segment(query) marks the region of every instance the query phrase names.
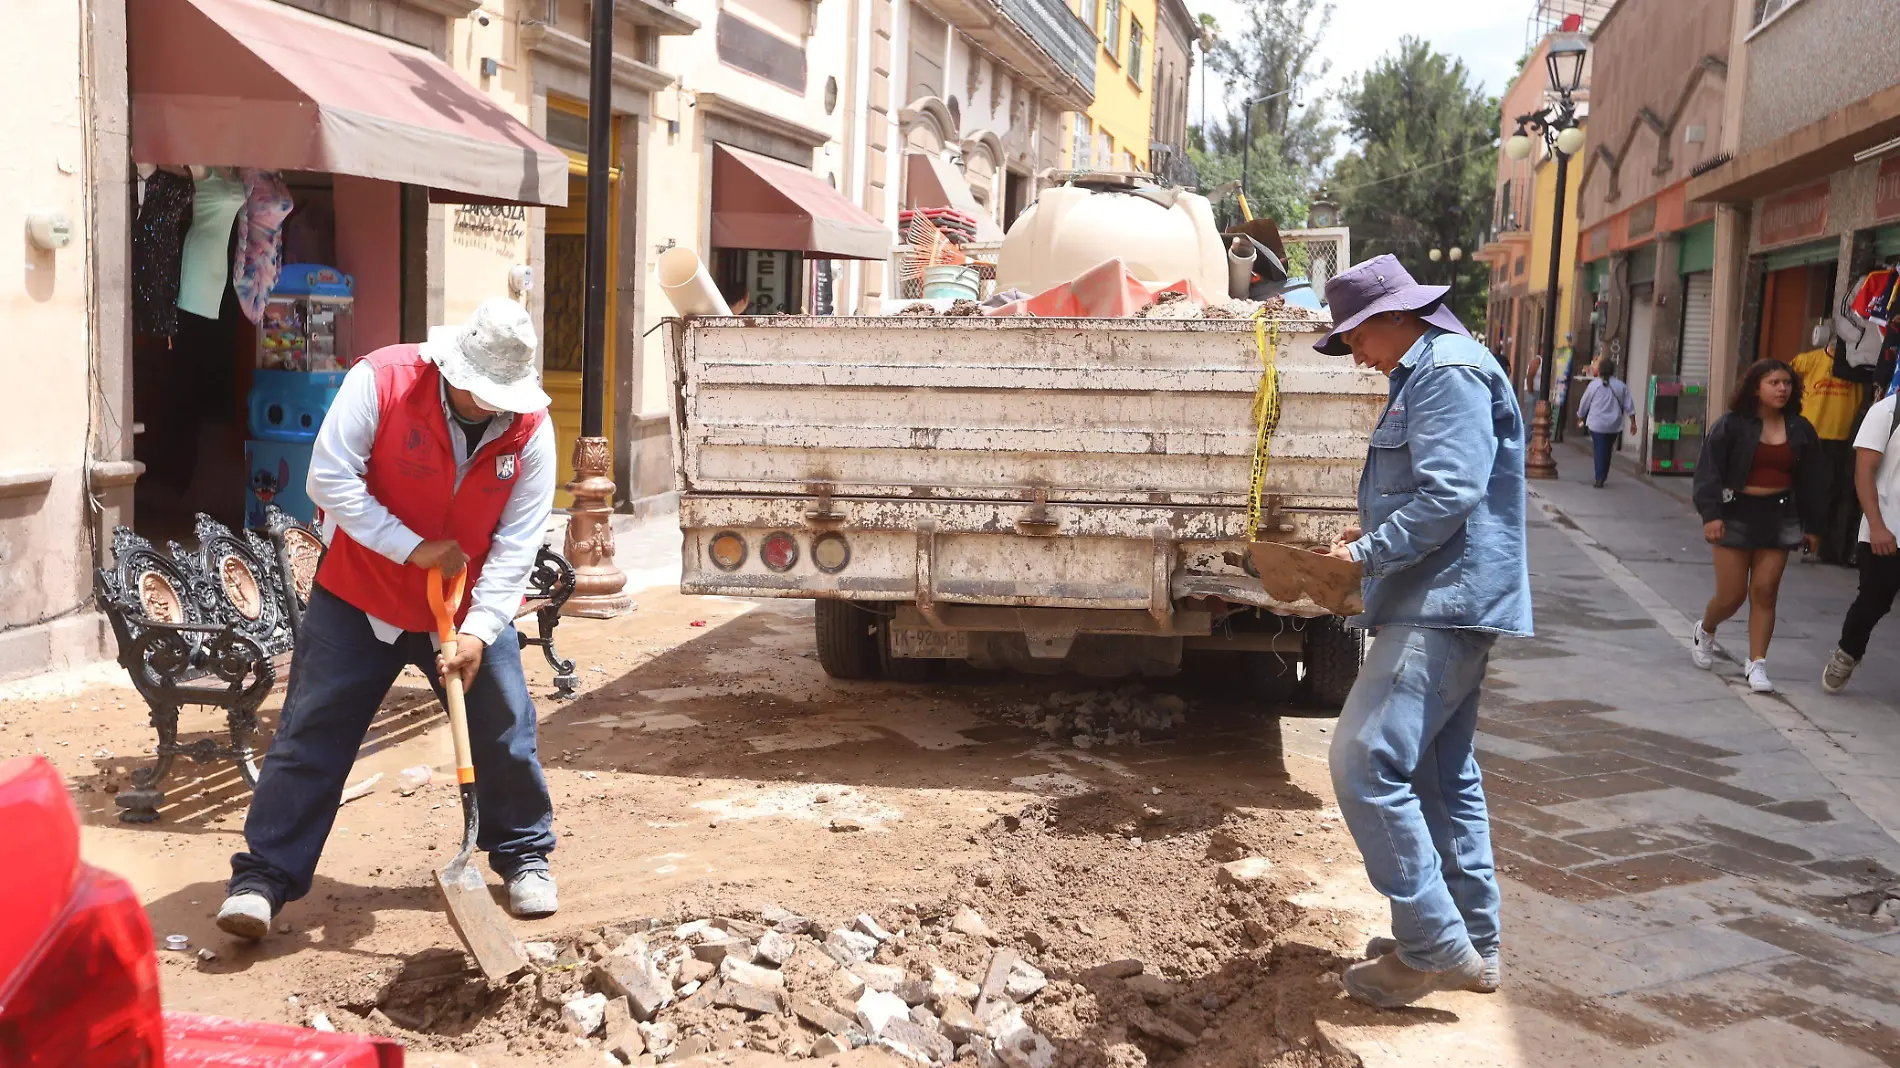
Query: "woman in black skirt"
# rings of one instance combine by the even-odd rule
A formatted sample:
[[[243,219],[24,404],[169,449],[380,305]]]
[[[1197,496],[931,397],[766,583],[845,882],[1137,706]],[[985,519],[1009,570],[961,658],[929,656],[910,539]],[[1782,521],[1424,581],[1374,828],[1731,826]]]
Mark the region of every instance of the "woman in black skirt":
[[[1827,504],[1818,490],[1826,485],[1818,434],[1801,413],[1801,385],[1789,364],[1766,358],[1748,368],[1725,413],[1708,430],[1694,477],[1693,498],[1715,557],[1716,591],[1692,634],[1692,662],[1705,671],[1713,666],[1716,626],[1732,617],[1746,601],[1750,605],[1747,681],[1754,692],[1774,692],[1764,666],[1774,629],[1778,591],[1790,551],[1798,547],[1809,553],[1817,547]]]

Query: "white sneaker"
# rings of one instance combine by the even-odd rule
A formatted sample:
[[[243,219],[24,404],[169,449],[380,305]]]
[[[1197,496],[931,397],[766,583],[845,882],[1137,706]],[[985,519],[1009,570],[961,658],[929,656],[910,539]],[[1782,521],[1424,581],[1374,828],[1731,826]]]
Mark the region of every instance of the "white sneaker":
[[[1703,629],[1699,619],[1693,624],[1691,658],[1695,667],[1704,670],[1712,670],[1714,663],[1714,656],[1718,649],[1714,636]]]
[[[509,911],[518,918],[536,918],[552,915],[558,909],[556,884],[550,873],[543,869],[533,869],[518,874],[508,883],[509,901]]]
[[[1748,661],[1746,676],[1749,685],[1752,691],[1758,693],[1775,693],[1775,688],[1773,682],[1768,676],[1765,669],[1765,658]]]
[[[269,932],[272,915],[270,903],[262,894],[252,891],[243,891],[227,897],[218,914],[216,923],[221,930],[238,937],[253,940],[261,939]]]

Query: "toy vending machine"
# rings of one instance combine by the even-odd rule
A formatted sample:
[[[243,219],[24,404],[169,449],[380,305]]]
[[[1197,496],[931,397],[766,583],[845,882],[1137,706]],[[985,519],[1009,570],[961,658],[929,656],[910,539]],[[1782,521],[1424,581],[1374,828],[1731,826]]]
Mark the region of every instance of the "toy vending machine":
[[[312,445],[324,417],[341,386],[352,352],[353,278],[333,268],[310,264],[286,265],[266,304],[259,325],[254,384],[248,398],[250,439],[246,444],[247,496],[246,523],[261,528],[266,522],[266,505],[274,505],[306,523],[315,519],[315,507],[305,492]]]

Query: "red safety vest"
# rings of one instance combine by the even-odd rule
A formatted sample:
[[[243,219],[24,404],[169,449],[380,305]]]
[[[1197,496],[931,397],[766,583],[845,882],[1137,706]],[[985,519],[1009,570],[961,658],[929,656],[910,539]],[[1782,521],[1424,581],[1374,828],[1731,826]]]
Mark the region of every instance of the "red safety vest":
[[[546,416],[546,410],[516,416],[507,430],[478,450],[459,489],[455,486],[456,464],[448,423],[443,414],[439,370],[421,358],[417,344],[384,347],[363,358],[374,368],[378,401],[378,426],[363,478],[370,494],[406,526],[427,541],[452,537],[469,557],[468,590],[474,590],[520,470],[520,453]],[[355,541],[339,526],[318,571],[317,582],[334,595],[371,616],[410,632],[431,632],[436,628],[428,599],[425,570],[395,562]],[[458,626],[470,608],[470,597],[457,613]]]

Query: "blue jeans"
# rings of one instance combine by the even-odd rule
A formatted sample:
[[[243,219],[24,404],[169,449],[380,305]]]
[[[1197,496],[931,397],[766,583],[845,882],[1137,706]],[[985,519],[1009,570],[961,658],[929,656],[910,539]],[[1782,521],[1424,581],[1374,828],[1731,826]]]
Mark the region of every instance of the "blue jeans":
[[[336,820],[340,796],[373,717],[405,664],[420,667],[442,699],[432,643],[427,634],[405,633],[393,644],[377,640],[364,613],[319,587],[315,589],[294,650],[281,722],[265,756],[244,828],[249,851],[233,855],[229,892],[258,891],[270,900],[274,910],[309,893],[322,848]],[[537,756],[535,709],[527,691],[515,629],[511,625],[486,649],[478,675],[466,695],[472,757],[478,771],[479,847],[488,852],[491,867],[506,880],[523,871],[548,868],[547,855],[554,847],[551,801]],[[458,839],[461,822],[451,821]]]
[[[1330,753],[1331,775],[1344,819],[1364,857],[1371,885],[1391,901],[1392,929],[1401,961],[1416,969],[1437,972],[1457,967],[1473,949],[1487,954],[1498,946],[1500,901],[1475,741],[1481,686],[1495,635],[1476,631],[1390,625],[1380,628],[1339,719]]]
[[[1604,482],[1608,476],[1615,444],[1618,434],[1614,432],[1607,433],[1591,431],[1595,469],[1595,481]]]

